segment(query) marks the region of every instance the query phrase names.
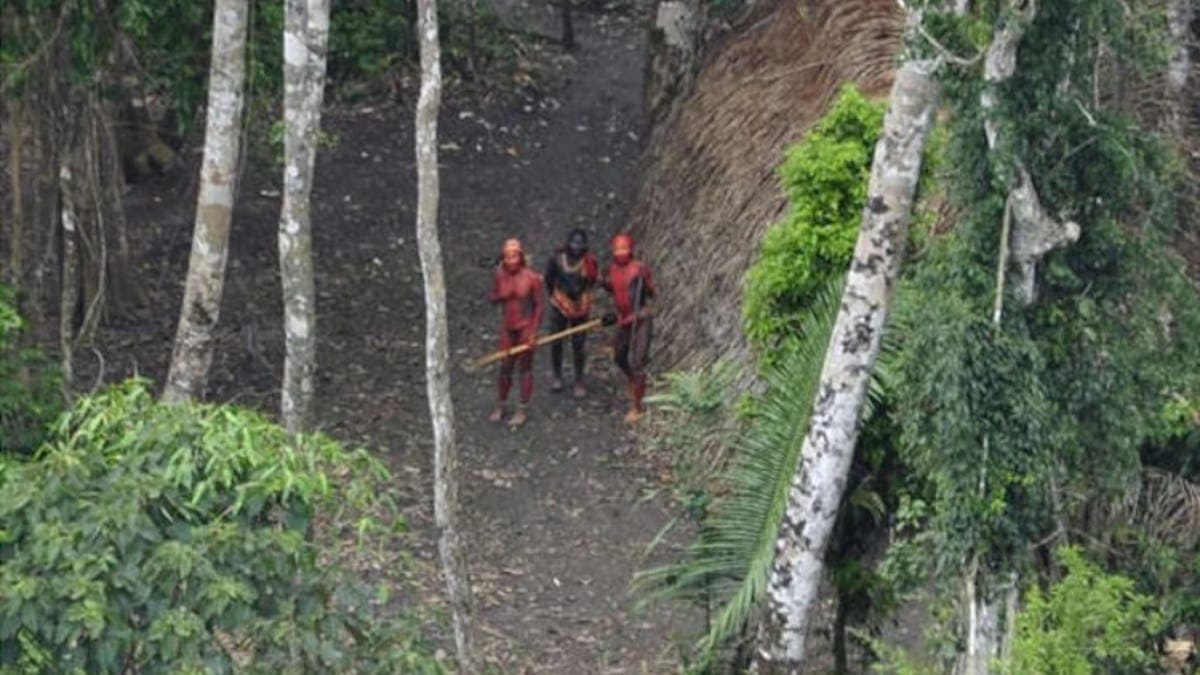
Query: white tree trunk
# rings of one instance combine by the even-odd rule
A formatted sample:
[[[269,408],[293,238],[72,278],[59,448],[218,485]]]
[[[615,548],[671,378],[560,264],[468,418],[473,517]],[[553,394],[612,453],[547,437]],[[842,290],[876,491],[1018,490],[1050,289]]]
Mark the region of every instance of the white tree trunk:
[[[65,392],[70,393],[74,377],[73,359],[74,339],[74,324],[78,298],[79,257],[77,239],[79,235],[79,223],[76,199],[77,192],[74,173],[71,168],[72,149],[66,148],[60,156],[59,187],[62,235],[59,334],[61,358],[61,373]]]
[[[1190,28],[1195,10],[1193,6],[1194,0],[1171,0],[1168,19],[1173,51],[1168,68],[1168,89],[1173,93],[1180,93],[1184,90],[1191,70],[1190,47]]]
[[[934,119],[938,94],[933,61],[909,60],[897,71],[881,136],[876,146],[863,220],[821,375],[821,382],[778,536],[768,590],[768,610],[759,635],[758,668],[763,673],[796,672],[805,660],[807,633],[824,570],[824,555],[844,491],[856,441],[859,420],[902,261],[914,194],[919,177],[923,150]]]
[[[1016,295],[1023,305],[1032,304],[1036,298],[1036,268],[1042,258],[1051,251],[1076,241],[1081,233],[1080,226],[1073,221],[1057,222],[1050,216],[1042,205],[1032,179],[1020,157],[1014,157],[1016,180],[1009,193],[1007,208],[1011,209],[1011,235],[1004,248],[1014,275]],[[980,100],[989,150],[995,152],[1004,140],[1000,136],[1000,123],[996,118],[999,86],[1014,75],[1017,61],[1017,49],[1026,28],[1036,15],[1036,2],[1030,2],[1020,11],[998,23],[984,59],[984,87]]]
[[[8,134],[10,195],[12,200],[9,242],[10,247],[6,281],[16,293],[16,302],[20,302],[20,289],[23,283],[24,254],[23,241],[25,235],[23,205],[22,176],[24,119],[22,102],[17,97],[11,97],[8,103],[9,120],[5,126]]]
[[[283,298],[286,353],[281,398],[281,417],[287,431],[293,435],[309,427],[316,365],[316,322],[310,200],[325,81],[329,18],[329,0],[286,0],[284,30],[284,117],[285,121],[283,195],[278,238]]]
[[[218,322],[227,256],[229,232],[238,165],[245,68],[244,61],[247,27],[247,0],[215,0],[205,142],[192,245],[181,313],[163,399],[170,402],[189,400],[199,396],[205,387],[212,356],[212,334]]]
[[[457,527],[459,507],[458,492],[458,466],[453,407],[450,390],[446,292],[438,230],[439,176],[437,150],[437,122],[441,93],[441,77],[437,6],[436,0],[417,0],[421,72],[421,85],[415,119],[418,196],[416,225],[419,256],[424,278],[426,314],[426,363],[427,393],[434,436],[434,497],[435,521],[440,533],[439,548],[443,574],[446,582],[455,635],[459,672],[473,675],[479,668],[473,641],[472,590]]]
[[[1047,252],[1078,240],[1080,226],[1071,220],[1060,224],[1051,218],[1042,205],[1030,175],[1020,157],[1014,157],[1015,179],[1007,195],[1002,228],[993,321],[996,331],[1001,329],[1006,269],[1012,268],[1018,300],[1026,306],[1036,300],[1036,266]],[[980,566],[977,556],[971,560],[964,582],[963,609],[966,615],[966,648],[955,667],[957,675],[988,675],[995,659],[1002,658],[1009,651],[1013,637],[1017,604],[1017,573],[1010,569],[1005,583],[997,587],[994,580],[1001,575]],[[1031,2],[997,25],[985,56],[983,77],[984,86],[980,99],[988,150],[995,153],[1005,140],[1001,136],[1001,120],[997,119],[1000,86],[1015,73],[1018,47],[1026,28],[1036,15],[1037,5]],[[981,468],[979,491],[981,496],[986,492],[987,462]],[[988,440],[985,436],[985,458]]]
[[[1173,51],[1167,70],[1167,107],[1165,125],[1166,131],[1176,139],[1183,140],[1186,127],[1186,119],[1189,113],[1186,107],[1186,88],[1192,65],[1190,54],[1191,47],[1190,34],[1195,10],[1193,6],[1194,0],[1171,0],[1168,18]]]

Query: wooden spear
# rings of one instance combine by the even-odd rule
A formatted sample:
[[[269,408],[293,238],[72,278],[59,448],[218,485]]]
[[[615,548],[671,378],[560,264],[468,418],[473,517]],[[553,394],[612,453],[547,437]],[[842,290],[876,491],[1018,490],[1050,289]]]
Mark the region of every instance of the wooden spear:
[[[465,363],[463,367],[468,372],[474,372],[491,363],[528,351],[531,347],[527,344],[522,344],[510,348],[498,350],[480,358]],[[590,331],[600,327],[605,324],[605,320],[601,318],[596,318],[582,324],[538,338],[535,345],[542,346],[578,334]]]

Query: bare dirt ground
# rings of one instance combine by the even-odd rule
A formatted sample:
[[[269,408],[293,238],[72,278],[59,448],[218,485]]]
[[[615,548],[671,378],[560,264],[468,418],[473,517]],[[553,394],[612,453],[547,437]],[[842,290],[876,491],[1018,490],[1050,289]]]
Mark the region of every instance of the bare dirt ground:
[[[625,403],[622,382],[599,350],[604,336],[592,335],[587,400],[551,393],[548,349],[536,356],[537,385],[529,423],[516,434],[484,420],[494,396],[494,372],[471,376],[456,367],[453,382],[462,465],[464,519],[485,651],[502,672],[573,673],[653,673],[674,671],[680,643],[696,628],[696,612],[686,607],[633,611],[628,581],[647,562],[644,549],[671,517],[657,481],[661,458],[648,457],[621,421]],[[571,227],[584,227],[603,261],[608,237],[621,226],[636,186],[642,129],[643,25],[633,13],[580,13],[576,19],[577,49],[570,55],[548,48],[541,61],[556,64],[558,76],[536,82],[514,77],[515,94],[489,104],[451,95],[441,114],[442,201],[440,222],[447,275],[452,354],[456,362],[494,349],[497,315],[485,300],[492,265],[504,237],[520,236],[538,268]],[[318,427],[339,439],[376,450],[396,472],[395,495],[412,527],[405,544],[412,547],[416,564],[401,574],[401,603],[438,602],[431,506],[431,441],[424,389],[422,280],[414,240],[415,179],[411,113],[416,89],[411,82],[394,103],[336,107],[326,112],[323,128],[336,141],[319,156],[313,197],[319,329]],[[275,414],[284,352],[275,236],[279,204],[276,170],[253,162],[239,187],[226,289],[207,399],[234,402]],[[195,196],[195,172],[188,169],[132,187],[126,206],[139,251],[138,279],[147,290],[145,302],[101,329],[95,352],[79,354],[82,384],[140,374],[162,382],[168,362],[186,266]],[[552,36],[558,18],[539,7],[517,6]]]

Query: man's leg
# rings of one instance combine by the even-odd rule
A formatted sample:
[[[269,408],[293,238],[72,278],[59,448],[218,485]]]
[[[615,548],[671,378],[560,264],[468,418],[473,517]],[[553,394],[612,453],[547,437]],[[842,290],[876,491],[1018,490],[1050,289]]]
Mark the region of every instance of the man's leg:
[[[631,407],[625,418],[627,422],[633,423],[639,420],[643,411],[642,400],[645,394],[647,383],[646,367],[648,360],[650,342],[652,334],[652,324],[649,318],[637,326],[636,334],[632,336],[629,352],[630,376],[630,391]]]
[[[497,402],[488,418],[490,422],[497,423],[502,420],[505,412],[507,398],[512,384],[512,376],[516,358],[509,357],[501,361],[497,383]],[[500,349],[510,349],[514,344],[512,331],[504,330],[501,337]]]
[[[618,327],[614,337],[613,345],[614,349],[614,361],[620,370],[628,377],[632,375],[630,368],[629,356],[630,340],[630,327]]]
[[[587,392],[583,382],[583,378],[586,361],[586,354],[585,350],[587,335],[586,333],[581,333],[572,337],[573,362],[575,375],[573,393],[576,398],[581,398],[585,397]],[[585,316],[572,321],[572,326],[577,326],[586,322],[587,317]]]
[[[516,359],[521,378],[520,395],[520,402],[515,413],[508,424],[514,428],[521,426],[527,420],[527,406],[532,396],[534,379],[533,372],[533,349],[520,355]]]

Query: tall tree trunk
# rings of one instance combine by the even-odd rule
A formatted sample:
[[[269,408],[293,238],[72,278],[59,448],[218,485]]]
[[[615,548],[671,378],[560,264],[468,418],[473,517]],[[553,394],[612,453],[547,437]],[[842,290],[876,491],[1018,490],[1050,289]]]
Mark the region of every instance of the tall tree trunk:
[[[284,44],[284,73],[285,161],[283,198],[278,237],[283,297],[286,354],[281,398],[281,415],[287,432],[295,434],[309,427],[314,389],[316,322],[310,200],[325,81],[327,43],[329,26],[329,0],[287,0],[285,7]]]
[[[858,430],[858,422],[878,352],[903,254],[926,139],[933,123],[938,94],[933,61],[909,60],[897,71],[881,136],[876,147],[862,224],[823,368],[811,419],[776,542],[775,555],[767,591],[768,611],[760,628],[758,664],[761,673],[796,673],[806,658],[806,637],[824,571],[824,556],[847,481]]]
[[[191,253],[179,323],[163,399],[170,402],[190,400],[203,393],[212,357],[212,334],[218,322],[227,256],[229,232],[238,165],[245,70],[244,57],[247,29],[247,0],[215,0],[205,143]]]
[[[21,182],[22,175],[24,118],[22,101],[13,96],[8,103],[9,113],[7,128],[9,140],[9,162],[10,196],[12,200],[9,234],[9,258],[6,273],[6,282],[17,294],[18,303],[24,264],[24,225],[23,194]]]
[[[74,152],[66,151],[60,154],[59,180],[62,238],[60,288],[60,323],[59,330],[61,369],[64,391],[68,398],[74,378],[73,356],[74,348],[74,324],[78,300],[79,256],[77,242],[79,231],[76,179],[70,163]]]
[[[999,248],[992,319],[994,331],[1002,330],[1005,284],[1011,269],[1016,299],[1023,305],[1032,304],[1036,298],[1036,271],[1038,263],[1049,251],[1076,241],[1080,235],[1080,226],[1072,221],[1056,222],[1042,205],[1032,179],[1021,157],[1015,153],[1011,159],[1015,170],[1006,198]],[[967,565],[967,573],[964,580],[963,609],[966,615],[966,649],[956,663],[955,672],[961,675],[986,675],[991,671],[992,663],[1010,648],[1014,635],[1018,573],[1014,569],[1002,570],[989,569],[975,554]],[[1032,2],[1022,7],[1015,7],[995,25],[993,38],[985,54],[980,108],[984,115],[984,131],[989,152],[996,153],[1006,149],[999,103],[1003,84],[1016,73],[1018,47],[1026,29],[1036,16],[1037,4]],[[988,466],[986,460],[980,468],[979,489],[980,499],[986,492]],[[984,458],[989,457],[988,446],[989,438],[984,436]]]
[[[1171,95],[1180,95],[1186,86],[1192,65],[1190,55],[1191,44],[1189,39],[1195,11],[1194,0],[1171,0],[1168,14],[1169,30],[1172,41],[1171,47],[1173,51],[1168,67],[1168,90]]]
[[[416,228],[419,254],[424,278],[426,313],[426,365],[427,393],[434,436],[434,495],[435,521],[440,533],[439,548],[443,574],[446,582],[454,628],[459,671],[471,675],[480,670],[473,642],[472,594],[468,569],[457,530],[458,510],[458,467],[453,408],[450,392],[446,292],[438,230],[439,177],[437,151],[437,122],[441,93],[440,49],[438,39],[437,0],[418,0],[418,31],[420,47],[421,85],[415,118],[418,195]]]

